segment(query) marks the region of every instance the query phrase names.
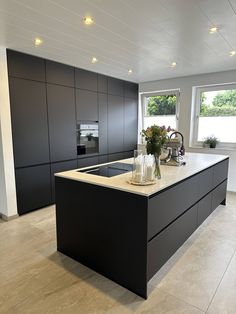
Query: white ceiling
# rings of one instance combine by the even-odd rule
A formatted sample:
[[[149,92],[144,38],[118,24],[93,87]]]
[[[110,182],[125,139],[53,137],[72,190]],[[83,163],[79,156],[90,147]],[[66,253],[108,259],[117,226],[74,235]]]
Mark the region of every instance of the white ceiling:
[[[132,81],[141,82],[159,79],[220,71],[236,69],[236,56],[230,58],[229,51],[236,49],[236,0],[0,0],[0,45],[16,50],[21,51],[112,76]],[[96,23],[88,27],[83,24],[84,15],[91,15]],[[39,47],[34,46],[33,41],[35,37],[43,38],[43,44]],[[219,26],[219,32],[215,34],[209,34],[208,29],[215,25]],[[95,55],[100,62],[91,65],[91,59]],[[178,62],[176,68],[171,68],[170,64],[174,61]],[[128,75],[128,68],[133,69],[133,74]]]

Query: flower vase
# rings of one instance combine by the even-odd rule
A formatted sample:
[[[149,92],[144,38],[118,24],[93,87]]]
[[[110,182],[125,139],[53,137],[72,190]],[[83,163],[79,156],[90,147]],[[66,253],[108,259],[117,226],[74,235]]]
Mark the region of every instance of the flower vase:
[[[161,175],[160,164],[160,155],[156,154],[154,154],[155,168],[154,173],[155,179],[161,179]]]

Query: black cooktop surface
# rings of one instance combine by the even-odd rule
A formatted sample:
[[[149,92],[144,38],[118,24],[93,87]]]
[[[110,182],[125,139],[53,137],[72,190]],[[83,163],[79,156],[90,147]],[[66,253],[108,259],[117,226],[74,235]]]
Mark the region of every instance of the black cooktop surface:
[[[118,163],[114,163],[107,165],[101,166],[88,168],[83,170],[78,170],[78,172],[82,172],[90,174],[99,175],[97,176],[111,177],[125,173],[133,170],[133,166],[132,164],[122,163],[116,162]]]

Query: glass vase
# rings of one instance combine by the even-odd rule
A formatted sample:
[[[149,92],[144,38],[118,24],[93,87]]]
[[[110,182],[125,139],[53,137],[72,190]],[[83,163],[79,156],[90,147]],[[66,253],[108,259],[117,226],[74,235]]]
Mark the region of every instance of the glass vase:
[[[161,179],[161,175],[160,164],[160,155],[156,154],[154,154],[155,168],[154,173],[155,179]]]

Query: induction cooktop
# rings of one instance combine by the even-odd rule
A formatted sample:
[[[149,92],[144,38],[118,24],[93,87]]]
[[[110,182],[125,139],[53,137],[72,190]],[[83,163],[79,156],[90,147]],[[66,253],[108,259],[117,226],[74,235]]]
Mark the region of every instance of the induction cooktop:
[[[111,177],[125,173],[133,170],[133,164],[123,163],[116,162],[118,163],[114,163],[106,165],[88,168],[83,170],[78,170],[78,172],[81,172],[95,175],[107,177]]]

